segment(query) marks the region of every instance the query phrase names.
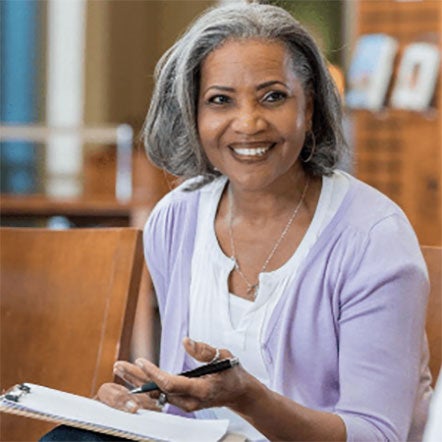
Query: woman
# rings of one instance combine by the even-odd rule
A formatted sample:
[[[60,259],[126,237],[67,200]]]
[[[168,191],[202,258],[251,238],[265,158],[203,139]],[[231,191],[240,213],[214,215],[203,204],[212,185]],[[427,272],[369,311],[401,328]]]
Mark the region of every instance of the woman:
[[[216,8],[205,13],[163,57],[156,70],[157,82],[144,130],[147,152],[154,163],[187,180],[158,203],[145,227],[145,255],[158,298],[163,328],[160,367],[141,359],[134,364],[118,361],[114,372],[135,387],[151,379],[160,386],[160,406],[167,402],[165,412],[190,413],[199,418],[229,418],[232,429],[254,440],[420,440],[425,422],[430,391],[424,331],[425,310],[428,288],[426,269],[414,232],[402,211],[382,194],[336,168],[344,148],[339,97],[325,63],[310,35],[285,10],[269,5],[243,4]],[[97,396],[111,406],[134,412],[140,407],[158,409],[158,392],[147,395],[129,395],[125,386],[104,384]],[[195,379],[172,375],[207,362],[236,355],[242,364],[223,372]]]

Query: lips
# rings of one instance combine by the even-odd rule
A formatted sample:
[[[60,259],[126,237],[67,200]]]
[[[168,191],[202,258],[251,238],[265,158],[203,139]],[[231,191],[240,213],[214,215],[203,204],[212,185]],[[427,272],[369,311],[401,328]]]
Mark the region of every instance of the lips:
[[[276,143],[272,143],[266,142],[268,143],[256,143],[251,144],[249,143],[229,145],[230,149],[239,157],[261,157],[265,155]]]

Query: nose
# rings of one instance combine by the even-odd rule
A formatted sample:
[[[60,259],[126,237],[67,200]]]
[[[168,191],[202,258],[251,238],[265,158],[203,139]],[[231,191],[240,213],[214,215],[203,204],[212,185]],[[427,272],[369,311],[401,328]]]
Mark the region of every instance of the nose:
[[[238,109],[236,114],[234,117],[231,125],[233,130],[238,133],[249,135],[252,135],[260,132],[266,129],[268,124],[264,116],[256,106],[243,106]]]

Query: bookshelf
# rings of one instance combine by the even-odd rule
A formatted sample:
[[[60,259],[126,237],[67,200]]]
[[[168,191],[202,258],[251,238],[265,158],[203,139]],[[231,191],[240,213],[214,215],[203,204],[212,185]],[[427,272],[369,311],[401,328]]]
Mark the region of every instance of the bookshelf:
[[[442,87],[439,73],[435,96],[429,109],[423,112],[395,109],[390,106],[391,86],[387,96],[386,106],[377,112],[362,110],[348,110],[353,129],[353,144],[355,152],[355,175],[361,179],[377,188],[398,203],[406,213],[415,229],[421,244],[430,245],[442,245],[442,126],[441,111]],[[393,86],[398,70],[398,63],[406,46],[411,43],[419,41],[441,45],[442,25],[442,1],[438,0],[405,1],[391,0],[376,1],[366,0],[358,0],[356,11],[355,39],[364,34],[384,33],[396,39],[400,45],[393,73]]]

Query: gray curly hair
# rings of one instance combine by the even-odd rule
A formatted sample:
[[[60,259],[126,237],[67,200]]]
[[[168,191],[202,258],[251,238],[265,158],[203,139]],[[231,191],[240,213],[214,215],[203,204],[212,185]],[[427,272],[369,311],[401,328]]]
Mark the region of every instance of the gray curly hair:
[[[203,176],[198,187],[211,181],[220,174],[209,162],[200,143],[196,122],[201,66],[205,58],[227,40],[257,38],[284,43],[292,57],[293,67],[306,92],[312,94],[314,106],[311,132],[307,135],[300,157],[309,160],[302,163],[307,173],[316,176],[329,175],[336,166],[346,146],[343,134],[341,100],[323,57],[311,35],[286,11],[280,7],[256,3],[227,5],[210,9],[194,22],[183,36],[162,56],[155,69],[156,83],[142,133],[147,153],[153,163],[174,175],[184,178]]]

